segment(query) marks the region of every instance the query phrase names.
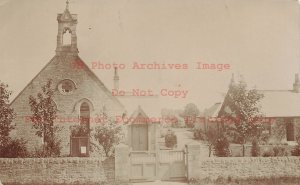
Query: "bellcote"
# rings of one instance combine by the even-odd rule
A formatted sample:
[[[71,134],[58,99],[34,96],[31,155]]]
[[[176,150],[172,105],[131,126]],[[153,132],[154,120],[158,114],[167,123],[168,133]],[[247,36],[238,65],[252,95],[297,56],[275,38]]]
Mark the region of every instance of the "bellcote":
[[[69,10],[69,1],[67,1],[65,11],[62,13],[57,15],[58,27],[57,41],[56,54],[59,55],[76,55],[78,54],[77,41],[76,29],[77,23],[77,14],[71,14]]]

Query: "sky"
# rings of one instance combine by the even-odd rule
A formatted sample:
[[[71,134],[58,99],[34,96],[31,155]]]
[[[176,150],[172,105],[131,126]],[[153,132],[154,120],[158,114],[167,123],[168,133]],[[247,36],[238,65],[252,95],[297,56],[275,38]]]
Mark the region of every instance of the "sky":
[[[185,98],[159,97],[160,107],[181,109],[188,103],[195,103],[202,110],[222,100],[222,96],[227,92],[232,72],[237,76],[242,75],[250,88],[265,89],[292,89],[295,73],[300,72],[300,22],[299,5],[296,0],[130,0],[70,0],[70,12],[78,14],[77,32],[79,55],[99,78],[109,89],[113,89],[113,69],[92,69],[92,62],[125,64],[127,68],[119,71],[120,81],[120,88],[128,91],[132,89],[150,89],[159,94],[161,89],[189,91]],[[55,55],[57,28],[56,16],[65,10],[65,0],[0,0],[0,80],[8,84],[13,93],[12,100],[50,60]],[[189,70],[141,70],[131,69],[132,62],[145,63],[189,64]],[[200,70],[195,68],[197,62],[212,64],[230,64],[230,69],[221,71],[213,70]]]

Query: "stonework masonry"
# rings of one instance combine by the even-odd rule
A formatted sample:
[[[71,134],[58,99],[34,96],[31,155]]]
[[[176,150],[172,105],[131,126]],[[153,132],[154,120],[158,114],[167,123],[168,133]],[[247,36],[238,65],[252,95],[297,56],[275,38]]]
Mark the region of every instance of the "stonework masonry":
[[[36,159],[32,158],[27,158],[25,159],[0,159],[0,179],[3,184],[8,183],[36,183],[40,184],[47,183],[85,183],[90,182],[90,183],[110,181],[114,180],[114,159],[110,158],[104,161],[102,161],[96,158],[40,158]]]
[[[11,105],[14,109],[17,115],[16,119],[14,121],[15,130],[12,134],[13,137],[23,138],[28,141],[27,145],[29,150],[33,151],[42,144],[42,138],[37,137],[35,134],[36,130],[32,128],[32,123],[26,121],[26,117],[31,116],[32,114],[29,104],[29,96],[31,95],[36,97],[37,93],[41,91],[41,87],[46,84],[48,79],[52,79],[53,83],[53,88],[55,89],[54,100],[57,107],[57,113],[58,117],[69,118],[79,117],[80,113],[80,106],[83,102],[87,102],[90,106],[90,117],[96,117],[102,112],[104,107],[108,115],[113,116],[113,117],[122,115],[124,112],[124,107],[111,94],[102,83],[88,68],[78,69],[72,67],[74,61],[84,62],[79,57],[69,56],[55,56],[47,65],[25,88],[16,98]],[[57,134],[62,142],[62,155],[66,155],[70,154],[70,126],[75,125],[80,123],[69,122],[64,122],[62,123],[57,123],[62,129]],[[76,89],[70,95],[62,95],[57,88],[58,84],[65,79],[70,79],[75,83]],[[91,124],[91,128],[100,125],[98,124]]]
[[[279,177],[300,177],[300,157],[240,157],[222,157],[206,158],[200,157],[200,146],[194,145],[187,145],[188,152],[187,157],[188,163],[187,169],[188,179],[202,179],[209,178],[214,180],[219,177],[226,178],[230,177],[240,179],[252,177],[262,178]]]

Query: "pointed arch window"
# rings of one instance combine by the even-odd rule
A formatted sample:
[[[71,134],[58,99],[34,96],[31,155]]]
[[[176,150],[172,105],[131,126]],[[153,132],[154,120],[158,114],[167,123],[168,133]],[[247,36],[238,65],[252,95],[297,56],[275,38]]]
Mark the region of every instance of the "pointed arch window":
[[[83,102],[80,107],[80,125],[87,127],[85,128],[89,130],[90,128],[90,108],[88,103],[84,102]]]

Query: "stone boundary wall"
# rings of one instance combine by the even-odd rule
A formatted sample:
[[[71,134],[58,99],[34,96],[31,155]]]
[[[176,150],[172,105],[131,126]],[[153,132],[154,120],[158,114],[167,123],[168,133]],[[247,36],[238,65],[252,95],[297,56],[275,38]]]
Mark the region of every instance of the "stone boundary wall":
[[[10,159],[0,158],[0,179],[2,183],[40,183],[38,184],[47,183],[74,183],[101,182],[114,180],[114,158],[109,158],[102,162],[101,159],[95,158],[23,158],[18,158]]]
[[[191,144],[187,146],[187,179],[202,179],[209,178],[214,180],[220,177],[225,178],[232,177],[230,178],[243,179],[253,177],[259,178],[270,177],[300,177],[300,157],[294,157],[290,156],[286,157],[214,157],[210,158],[201,156],[201,150],[200,145],[196,144]]]
[[[217,158],[201,160],[198,162],[199,168],[193,169],[198,176],[198,178],[203,178],[208,177],[212,179],[216,179],[219,177],[227,178],[229,177],[243,179],[251,177],[261,178],[266,177],[300,177],[300,157],[237,157],[225,157],[221,158]]]

